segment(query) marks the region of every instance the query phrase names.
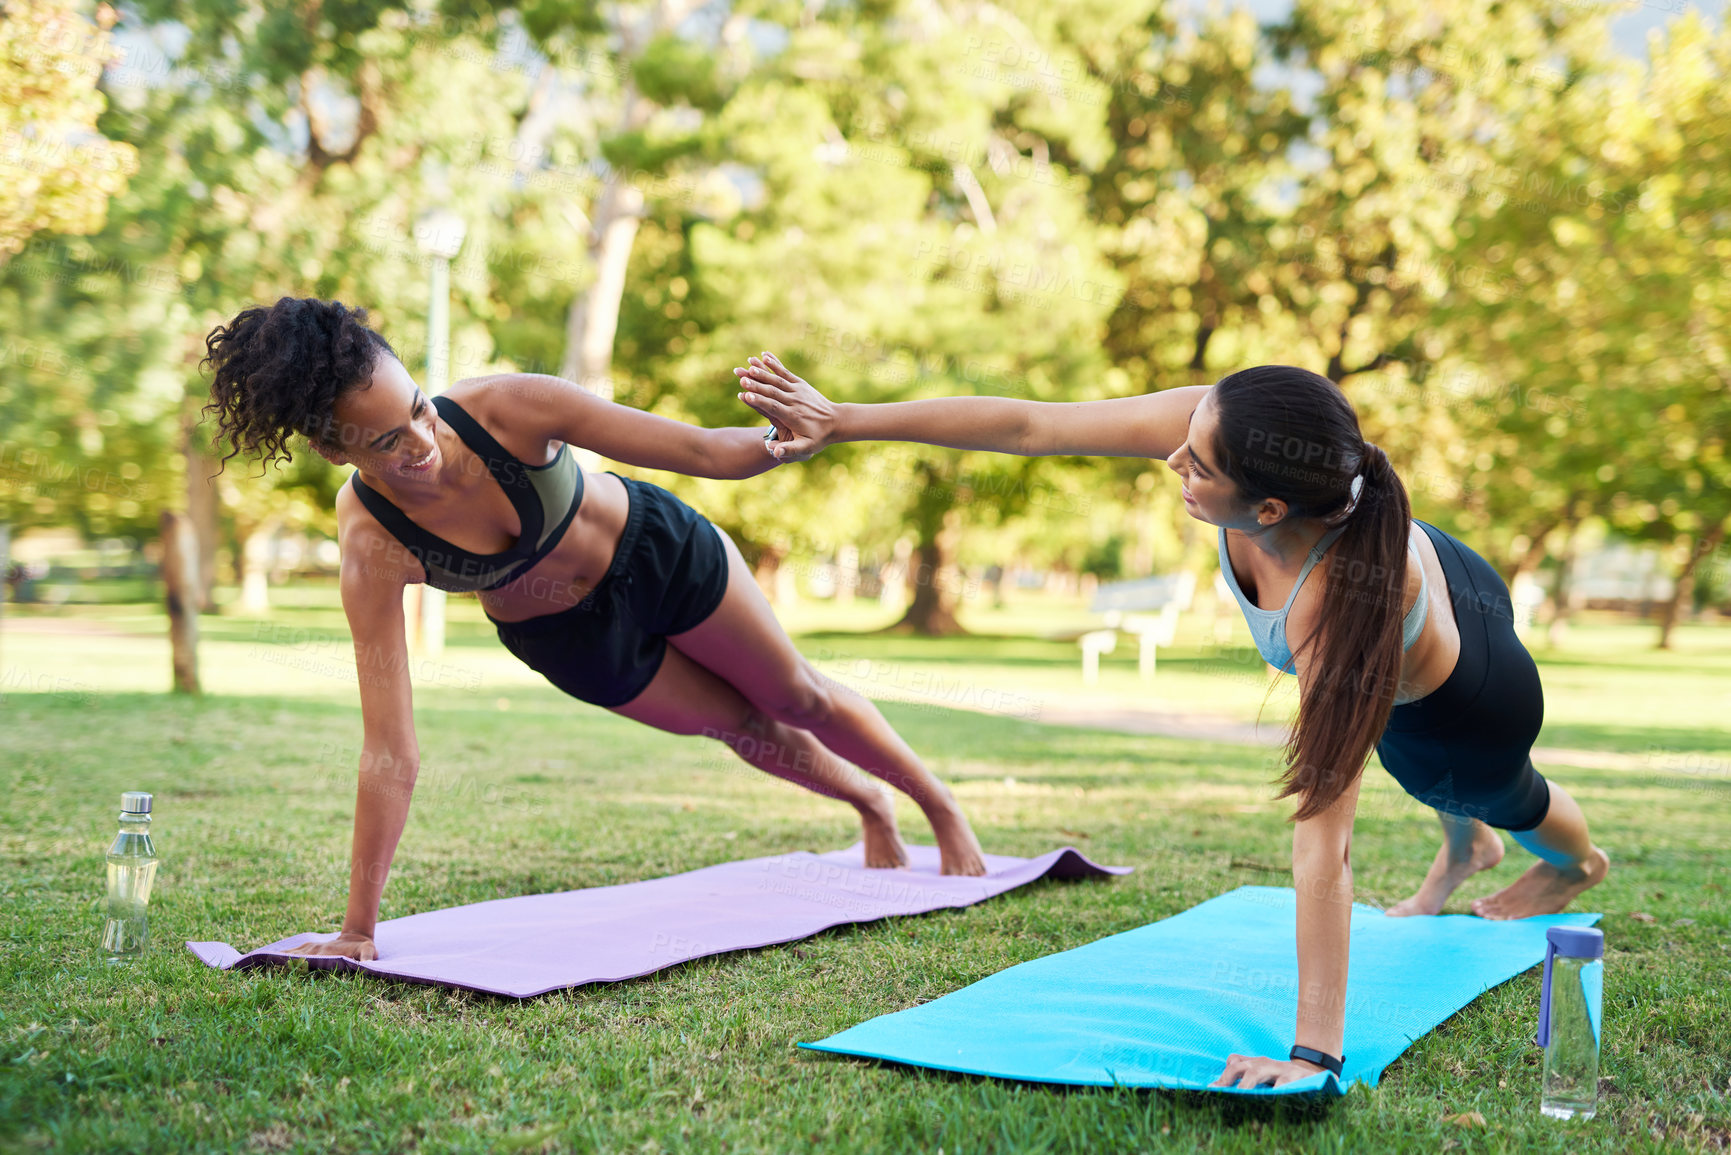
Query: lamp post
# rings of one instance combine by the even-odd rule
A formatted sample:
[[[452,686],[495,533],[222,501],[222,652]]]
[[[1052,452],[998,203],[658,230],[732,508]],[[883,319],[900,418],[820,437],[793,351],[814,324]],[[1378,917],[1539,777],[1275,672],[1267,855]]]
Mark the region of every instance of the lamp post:
[[[449,264],[462,247],[466,230],[464,219],[448,209],[437,209],[421,217],[415,225],[416,246],[430,257],[431,275],[428,322],[426,392],[429,398],[443,391],[449,383]],[[410,623],[410,647],[426,656],[438,657],[444,649],[446,592],[424,585],[409,585],[405,591],[406,618]]]

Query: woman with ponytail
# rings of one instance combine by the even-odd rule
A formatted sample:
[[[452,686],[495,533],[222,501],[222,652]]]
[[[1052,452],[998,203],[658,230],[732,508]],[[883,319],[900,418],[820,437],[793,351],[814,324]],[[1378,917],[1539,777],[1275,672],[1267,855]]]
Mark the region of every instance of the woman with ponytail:
[[[865,865],[888,868],[907,865],[891,799],[862,769],[912,796],[932,824],[944,874],[984,875],[982,850],[953,796],[867,699],[820,676],[782,631],[733,540],[666,489],[611,472],[586,473],[570,449],[577,444],[624,464],[714,478],[750,478],[776,466],[756,428],[703,429],[602,400],[571,381],[546,375],[505,373],[463,380],[429,400],[365,316],[336,302],[284,297],[271,306],[248,308],[207,336],[207,364],[214,372],[210,410],[235,454],[286,459],[297,437],[334,464],[355,467],[336,499],[342,603],[355,641],[363,730],[347,913],[339,935],[296,952],[371,961],[382,891],[405,823],[420,759],[413,718],[402,594],[410,583],[475,594],[506,649],[568,695],[666,732],[715,738],[758,769],[854,806],[861,822]]]
[[[1354,410],[1335,383],[1306,369],[1271,365],[1242,370],[1214,384],[1091,403],[1039,403],[1006,398],[960,397],[875,405],[833,404],[767,353],[739,369],[743,401],[778,427],[768,451],[782,460],[802,460],[838,441],[897,440],[1023,455],[1088,455],[1162,458],[1181,479],[1189,516],[1217,527],[1221,567],[1265,660],[1300,679],[1300,708],[1287,748],[1280,797],[1295,797],[1293,861],[1300,991],[1293,1049],[1287,1058],[1230,1055],[1216,1086],[1278,1085],[1338,1067],[1343,1035],[1352,885],[1350,841],[1361,776],[1372,750],[1407,793],[1438,811],[1445,838],[1421,887],[1389,915],[1435,914],[1464,879],[1501,862],[1501,828],[1539,859],[1511,885],[1471,905],[1482,918],[1511,919],[1556,912],[1607,875],[1609,858],[1591,842],[1581,809],[1564,790],[1536,773],[1529,756],[1543,719],[1537,666],[1515,636],[1509,591],[1489,564],[1453,537],[1412,517],[1405,489],[1383,450],[1363,439]]]

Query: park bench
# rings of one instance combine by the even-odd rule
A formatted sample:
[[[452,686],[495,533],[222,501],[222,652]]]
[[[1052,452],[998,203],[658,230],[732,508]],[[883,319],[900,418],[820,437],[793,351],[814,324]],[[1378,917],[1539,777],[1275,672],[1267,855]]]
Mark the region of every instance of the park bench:
[[[1104,627],[1084,633],[1078,640],[1082,650],[1083,680],[1090,685],[1097,681],[1100,655],[1114,652],[1120,630],[1138,637],[1139,676],[1146,682],[1154,679],[1157,646],[1172,644],[1180,614],[1190,607],[1196,583],[1195,573],[1187,572],[1104,584],[1097,589],[1089,611],[1103,616]]]

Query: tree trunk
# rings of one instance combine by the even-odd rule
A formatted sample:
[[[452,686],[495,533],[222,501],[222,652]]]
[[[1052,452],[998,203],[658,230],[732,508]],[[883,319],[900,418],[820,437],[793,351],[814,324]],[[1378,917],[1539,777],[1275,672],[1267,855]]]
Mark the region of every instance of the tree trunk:
[[[240,536],[238,553],[242,612],[250,615],[263,616],[269,612],[270,604],[268,589],[269,544],[280,523],[272,517],[247,529]]]
[[[596,276],[589,287],[574,300],[567,317],[566,340],[559,375],[575,381],[608,402],[614,398],[611,361],[619,313],[631,251],[644,213],[645,199],[642,189],[630,182],[635,173],[613,168],[592,208],[586,251]],[[656,33],[674,28],[698,6],[698,0],[659,0],[645,29],[620,26],[620,57],[627,63],[635,61]],[[614,132],[621,136],[643,130],[658,107],[640,93],[629,78],[624,85],[619,117]],[[584,469],[599,469],[601,457],[592,450],[579,450],[578,457]]]
[[[912,600],[903,617],[889,630],[899,633],[911,632],[924,636],[947,636],[967,633],[956,618],[954,557],[959,533],[960,512],[954,508],[955,488],[940,475],[941,463],[926,461],[920,464],[922,484],[911,515],[918,537],[908,576],[913,592]]]
[[[1718,549],[1725,537],[1726,525],[1723,520],[1696,539],[1674,584],[1674,593],[1661,616],[1659,640],[1656,647],[1662,650],[1670,650],[1672,633],[1680,615],[1685,615],[1692,606],[1695,577],[1700,561]]]
[[[642,189],[630,182],[635,173],[613,169],[592,209],[587,248],[596,279],[574,300],[567,318],[566,343],[559,376],[574,380],[606,400],[612,400],[611,357],[630,254],[644,212],[645,198]],[[701,0],[657,0],[646,24],[618,24],[615,29],[619,36],[618,58],[627,65],[635,61],[657,34],[673,30],[701,5]],[[623,86],[619,118],[613,132],[620,136],[643,130],[659,106],[641,94],[629,78]],[[597,468],[600,456],[585,449],[578,454],[585,468]]]
[[[596,274],[593,282],[573,303],[567,320],[566,345],[559,375],[577,382],[604,399],[612,400],[611,357],[630,254],[641,220],[645,200],[641,189],[627,182],[626,174],[611,173],[595,205],[587,253]]]
[[[0,522],[0,612],[2,612],[10,584],[9,580],[10,574],[9,547],[10,541],[10,524],[5,522]]]
[[[773,605],[778,602],[778,575],[785,553],[772,546],[764,546],[759,552],[754,569],[754,577],[766,600]]]
[[[199,613],[216,613],[216,545],[221,534],[215,520],[222,509],[222,497],[216,493],[216,455],[211,453],[211,446],[199,407],[203,401],[193,390],[187,390],[180,403],[180,454],[187,470],[187,512],[199,545]],[[188,356],[196,380],[197,360],[204,352],[204,346],[194,341],[194,352]]]
[[[1501,575],[1512,590],[1515,580],[1521,573],[1534,573],[1548,555],[1546,544],[1549,536],[1562,522],[1562,518],[1551,518],[1530,524],[1524,533],[1531,544],[1522,556],[1505,566]]]
[[[909,587],[909,571],[912,564],[913,542],[904,536],[898,538],[893,546],[890,560],[882,566],[880,573],[879,605],[886,610],[901,606]]]
[[[198,396],[188,392],[182,410],[183,429],[182,450],[186,473],[187,515],[196,536],[199,580],[197,602],[198,612],[214,612],[215,559],[219,536],[218,517],[220,502],[212,476],[217,473],[217,461],[210,452],[204,432],[201,427]]]
[[[852,604],[859,586],[859,550],[856,544],[849,543],[839,547],[834,565],[835,579],[835,598],[838,604]]]
[[[196,694],[200,692],[197,670],[198,604],[199,577],[198,566],[198,543],[190,517],[165,510],[159,519],[163,548],[162,573],[164,578],[172,653],[174,690],[181,693]]]
[[[1557,647],[1566,639],[1571,613],[1569,588],[1575,556],[1575,526],[1569,525],[1564,528],[1564,545],[1557,555],[1558,561],[1557,578],[1552,597],[1556,606],[1547,631],[1548,646]]]

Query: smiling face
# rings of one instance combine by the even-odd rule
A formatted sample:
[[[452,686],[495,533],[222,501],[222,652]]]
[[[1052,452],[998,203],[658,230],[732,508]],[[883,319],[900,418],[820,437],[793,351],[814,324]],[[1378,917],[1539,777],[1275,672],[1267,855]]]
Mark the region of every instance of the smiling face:
[[[354,464],[363,474],[397,483],[424,483],[438,480],[444,456],[438,440],[441,423],[435,409],[395,357],[381,353],[375,362],[370,383],[345,391],[332,407],[332,441],[313,446],[335,464]]]
[[[1214,403],[1214,392],[1209,390],[1191,413],[1186,441],[1167,458],[1167,464],[1183,480],[1186,511],[1193,517],[1206,523],[1232,528],[1253,529],[1265,527],[1280,520],[1285,514],[1285,503],[1273,498],[1250,505],[1243,500],[1236,484],[1220,470],[1215,451],[1218,418]]]

